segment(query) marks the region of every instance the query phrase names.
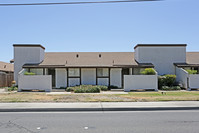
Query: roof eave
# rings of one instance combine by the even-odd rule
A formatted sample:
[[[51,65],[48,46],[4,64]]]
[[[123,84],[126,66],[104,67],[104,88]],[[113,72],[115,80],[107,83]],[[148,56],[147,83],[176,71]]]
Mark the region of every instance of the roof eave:
[[[138,44],[133,48],[136,49],[138,47],[171,47],[182,46],[186,47],[188,45],[186,44]]]
[[[199,64],[195,64],[181,63],[174,63],[175,66],[180,67],[199,67]]]

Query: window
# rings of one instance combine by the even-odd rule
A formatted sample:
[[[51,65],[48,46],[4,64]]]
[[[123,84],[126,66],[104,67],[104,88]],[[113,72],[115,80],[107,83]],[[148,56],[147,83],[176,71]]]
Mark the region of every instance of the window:
[[[35,69],[37,68],[33,69],[35,68],[30,68],[30,72],[35,73],[37,75],[43,75],[43,69]]]
[[[69,68],[69,76],[72,77],[79,77],[80,75],[80,69],[78,68]]]
[[[140,73],[146,68],[133,68],[133,75],[140,75]]]
[[[108,77],[108,68],[98,68],[97,71],[97,76],[100,77]]]

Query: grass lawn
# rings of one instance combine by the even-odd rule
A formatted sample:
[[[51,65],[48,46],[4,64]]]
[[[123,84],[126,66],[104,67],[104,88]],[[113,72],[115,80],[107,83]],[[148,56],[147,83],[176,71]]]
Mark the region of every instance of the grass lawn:
[[[0,102],[100,102],[98,101],[105,102],[138,102],[157,101],[198,101],[199,99],[199,91],[177,91],[171,92],[173,91],[169,91],[164,94],[160,92],[131,92],[127,94],[65,94],[49,95],[45,94],[47,93],[39,92],[21,92],[1,93],[0,95]]]

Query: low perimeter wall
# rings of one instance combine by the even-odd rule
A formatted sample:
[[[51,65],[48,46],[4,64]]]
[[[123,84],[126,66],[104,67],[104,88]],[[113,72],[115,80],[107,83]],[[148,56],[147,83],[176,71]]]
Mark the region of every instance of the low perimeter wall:
[[[124,75],[124,91],[128,92],[127,91],[142,89],[153,89],[157,91],[158,89],[158,76],[156,75]]]
[[[187,89],[188,90],[194,89],[198,89],[199,87],[199,74],[188,74],[188,72],[181,68],[176,68],[176,77],[177,75],[176,81],[180,83],[182,83],[183,87]]]
[[[52,91],[52,79],[51,75],[19,75],[18,80],[18,91],[27,90],[44,90],[50,92],[48,91]]]
[[[189,76],[188,71],[187,73],[184,69],[176,67],[176,81],[182,84],[182,87],[187,89],[188,87],[188,82],[187,81]]]
[[[190,74],[189,77],[189,89],[198,89],[199,87],[199,74]]]

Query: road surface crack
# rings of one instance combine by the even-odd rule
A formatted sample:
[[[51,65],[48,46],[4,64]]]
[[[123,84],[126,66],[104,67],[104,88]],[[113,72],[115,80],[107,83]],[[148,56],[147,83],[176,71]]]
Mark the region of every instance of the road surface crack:
[[[7,129],[14,128],[18,128],[15,130],[19,130],[17,129],[21,130],[19,131],[23,130],[27,132],[28,133],[37,133],[33,131],[28,129],[28,128],[25,127],[21,125],[15,123],[11,121],[7,121],[9,122],[3,123],[1,121],[0,126],[0,127],[9,128]],[[12,130],[11,132],[13,132]]]

